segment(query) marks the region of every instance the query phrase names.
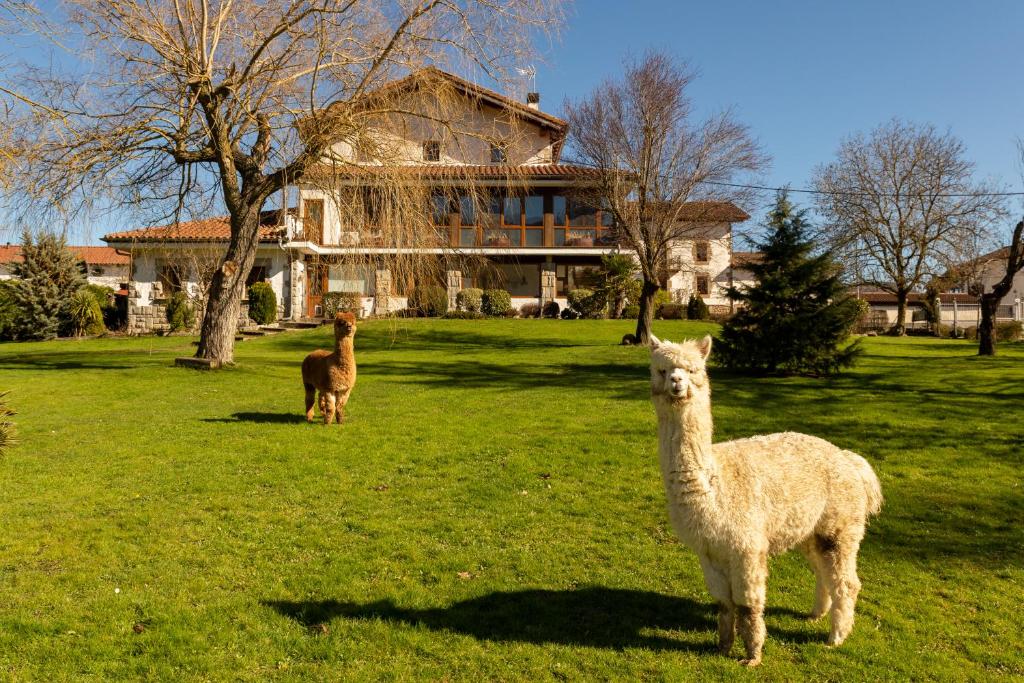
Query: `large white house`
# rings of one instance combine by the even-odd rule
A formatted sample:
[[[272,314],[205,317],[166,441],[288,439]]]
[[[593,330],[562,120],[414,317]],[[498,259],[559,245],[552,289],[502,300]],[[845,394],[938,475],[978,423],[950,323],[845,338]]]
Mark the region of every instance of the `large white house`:
[[[455,98],[445,126],[403,122],[377,134],[401,161],[395,181],[422,188],[431,239],[398,245],[374,229],[373,215],[353,220],[351,198],[364,191],[354,167],[373,173],[378,166],[357,144],[341,141],[333,147],[334,161],[342,160],[347,171],[328,188],[314,173],[296,183],[297,206],[284,215],[280,210],[264,212],[260,248],[249,281],[268,280],[278,295],[280,318],[297,320],[321,315],[324,292],[358,292],[364,314],[389,312],[405,307],[410,289],[420,284],[395,275],[389,265],[402,250],[438,257],[451,302],[460,289],[474,286],[500,287],[510,291],[515,306],[556,301],[565,306],[567,293],[591,282],[602,255],[622,251],[609,212],[583,198],[594,181],[594,170],[560,162],[567,122],[541,111],[534,93],[523,103],[437,69],[425,69],[386,87],[390,95],[401,94],[403,108],[414,110],[431,106],[419,85],[426,79],[443,81]],[[129,297],[129,330],[143,333],[163,323],[163,305],[172,291],[181,289],[198,296],[208,262],[226,246],[229,230],[225,216],[159,227],[113,232],[102,238],[111,246],[132,255],[133,266]],[[733,251],[733,225],[750,217],[733,204],[703,202],[686,205],[685,215],[693,224],[694,238],[676,243],[662,284],[683,302],[692,293],[701,296],[713,309],[728,310],[725,288],[749,276]]]

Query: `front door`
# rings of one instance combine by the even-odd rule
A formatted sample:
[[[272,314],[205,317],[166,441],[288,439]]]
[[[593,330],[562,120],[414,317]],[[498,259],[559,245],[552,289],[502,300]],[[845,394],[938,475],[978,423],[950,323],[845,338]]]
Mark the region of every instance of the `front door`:
[[[324,293],[327,289],[328,267],[322,264],[309,264],[306,270],[307,276],[306,288],[307,294],[307,316],[312,318],[323,317],[324,314],[322,306]]]

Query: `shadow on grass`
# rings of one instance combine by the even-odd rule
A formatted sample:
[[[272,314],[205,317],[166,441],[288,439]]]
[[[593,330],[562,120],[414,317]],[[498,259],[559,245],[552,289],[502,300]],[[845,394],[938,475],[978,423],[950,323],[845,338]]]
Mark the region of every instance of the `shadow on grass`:
[[[304,414],[292,413],[252,412],[235,412],[231,417],[225,418],[203,418],[201,421],[211,423],[229,423],[248,422],[258,424],[293,424],[304,423],[307,421]]]
[[[444,608],[416,609],[398,607],[390,600],[361,604],[334,600],[312,601],[262,601],[264,605],[308,628],[338,619],[379,620],[459,633],[486,641],[582,646],[617,650],[636,647],[651,649],[711,653],[715,651],[716,607],[689,599],[647,591],[589,587],[575,590],[529,590],[493,593],[459,602]],[[813,630],[788,630],[769,625],[770,635],[792,643],[824,642],[825,634]],[[658,635],[651,630],[698,632],[701,642]],[[768,607],[768,618],[780,615],[802,618],[807,615],[784,608]]]
[[[338,618],[395,622],[464,634],[482,640],[506,642],[549,643],[616,649],[639,647],[663,650],[687,650],[708,652],[714,649],[710,639],[700,644],[644,633],[648,629],[708,631],[714,627],[711,607],[689,599],[650,592],[594,587],[567,591],[533,590],[493,593],[456,603],[446,608],[412,609],[398,607],[389,600],[360,604],[332,600],[318,601],[264,601],[263,604],[309,628]]]

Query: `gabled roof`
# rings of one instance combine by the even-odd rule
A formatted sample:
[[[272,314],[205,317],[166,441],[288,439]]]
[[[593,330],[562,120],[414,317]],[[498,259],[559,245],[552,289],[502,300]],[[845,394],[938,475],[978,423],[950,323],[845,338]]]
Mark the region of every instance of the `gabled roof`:
[[[230,225],[228,216],[220,216],[210,218],[177,223],[163,226],[122,231],[109,233],[100,238],[107,242],[206,242],[227,241],[230,237]],[[282,230],[278,220],[279,210],[261,212],[260,241],[275,241]]]
[[[67,246],[80,260],[90,265],[128,265],[130,261],[129,255],[119,254],[115,248],[99,246]],[[22,261],[21,249],[20,245],[0,245],[0,263],[13,263]]]
[[[470,98],[484,101],[499,108],[514,111],[516,115],[563,134],[568,130],[568,124],[565,120],[531,107],[502,94],[432,66],[428,66],[412,73],[405,77],[387,84],[367,95],[367,101],[399,92],[416,90],[424,83],[434,79],[441,79],[447,81],[455,88]]]
[[[749,219],[750,215],[729,201],[693,201],[684,203],[680,218],[684,220],[722,222],[742,222]]]

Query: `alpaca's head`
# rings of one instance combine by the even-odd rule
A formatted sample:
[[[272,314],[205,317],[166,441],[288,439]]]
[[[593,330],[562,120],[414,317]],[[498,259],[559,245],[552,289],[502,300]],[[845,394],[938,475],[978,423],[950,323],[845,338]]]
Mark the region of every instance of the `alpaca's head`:
[[[350,312],[338,312],[335,317],[334,324],[334,329],[336,337],[345,337],[354,335],[356,328],[356,320],[354,315]]]
[[[697,396],[708,396],[710,387],[706,371],[706,360],[710,353],[712,340],[709,335],[700,340],[687,340],[677,344],[667,341],[660,341],[651,334],[651,386],[652,396],[656,399],[663,398],[673,402],[686,402]]]

